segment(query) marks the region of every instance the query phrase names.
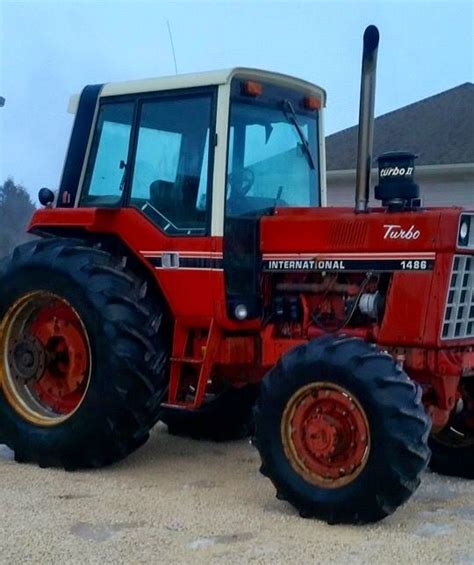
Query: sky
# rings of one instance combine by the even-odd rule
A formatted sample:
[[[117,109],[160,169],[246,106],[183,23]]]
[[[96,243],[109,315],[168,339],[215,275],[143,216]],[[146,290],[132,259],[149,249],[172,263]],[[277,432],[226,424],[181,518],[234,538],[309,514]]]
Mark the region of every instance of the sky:
[[[474,1],[349,1],[215,1],[210,2],[184,1],[57,0],[48,2],[32,0],[22,2],[0,0],[0,94],[7,101],[0,111],[0,183],[10,176],[35,195],[41,186],[57,189],[74,117],[67,112],[68,98],[88,84],[175,74],[167,21],[171,28],[179,74],[240,66],[256,67],[290,74],[322,86],[328,93],[325,121],[326,135],[357,124],[362,36],[366,25],[376,24],[380,31],[376,103],[377,116],[466,82],[474,82]]]

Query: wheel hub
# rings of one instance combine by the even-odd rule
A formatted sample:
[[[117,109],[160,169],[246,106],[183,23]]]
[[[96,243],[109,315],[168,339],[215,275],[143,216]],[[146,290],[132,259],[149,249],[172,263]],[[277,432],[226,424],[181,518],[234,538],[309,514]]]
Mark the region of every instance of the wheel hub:
[[[316,416],[308,419],[305,423],[305,431],[303,437],[306,449],[314,456],[332,456],[336,451],[338,443],[338,430],[334,422],[320,414]]]
[[[340,487],[353,481],[365,466],[370,448],[369,424],[362,406],[348,391],[337,385],[327,382],[309,384],[298,390],[289,400],[284,411],[281,430],[285,452],[293,468],[309,482],[328,488]]]
[[[40,341],[35,336],[27,335],[23,335],[19,339],[14,341],[8,351],[8,364],[12,373],[13,378],[27,381],[40,379],[44,373],[46,362],[46,357],[44,348]]]

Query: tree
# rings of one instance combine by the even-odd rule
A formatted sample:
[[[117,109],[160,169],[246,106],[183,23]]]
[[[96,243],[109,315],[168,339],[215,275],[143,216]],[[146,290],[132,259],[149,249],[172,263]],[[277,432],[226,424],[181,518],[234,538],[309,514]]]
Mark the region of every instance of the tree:
[[[20,185],[16,185],[12,178],[8,178],[0,187],[0,257],[8,254],[18,245],[31,238],[26,232],[27,225],[35,209],[35,207],[28,193],[24,187]]]

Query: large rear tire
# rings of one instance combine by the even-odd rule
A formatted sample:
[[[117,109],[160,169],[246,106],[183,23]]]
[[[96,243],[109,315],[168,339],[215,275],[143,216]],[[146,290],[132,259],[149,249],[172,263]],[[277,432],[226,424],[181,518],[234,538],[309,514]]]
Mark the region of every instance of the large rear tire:
[[[16,249],[12,256],[0,262],[0,443],[5,443],[13,450],[17,461],[36,462],[42,467],[57,466],[69,469],[104,466],[124,458],[147,440],[149,431],[158,419],[160,403],[167,389],[169,348],[162,304],[156,296],[152,296],[145,281],[125,266],[125,262],[105,251],[87,246],[82,241],[58,238],[31,242]]]
[[[250,436],[253,432],[253,408],[258,395],[259,387],[255,385],[248,385],[241,388],[229,388],[217,394],[213,398],[208,400],[197,410],[182,410],[170,408],[163,408],[160,418],[168,427],[169,434],[215,441],[225,441],[242,439]]]
[[[420,483],[420,475],[428,463],[430,452],[426,444],[431,424],[421,404],[421,389],[399,369],[389,355],[379,352],[372,346],[359,339],[327,336],[296,348],[283,356],[280,361],[264,378],[255,416],[255,442],[262,460],[261,472],[270,478],[277,490],[277,498],[288,500],[305,517],[316,517],[331,523],[358,523],[375,522],[390,514],[410,497]]]

